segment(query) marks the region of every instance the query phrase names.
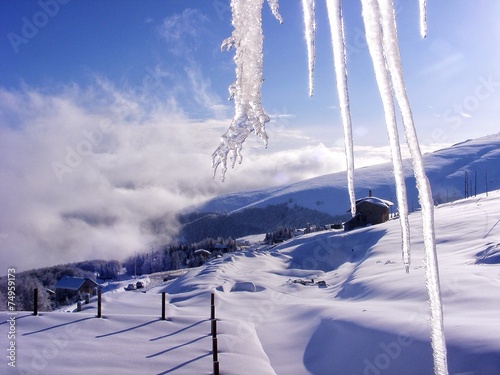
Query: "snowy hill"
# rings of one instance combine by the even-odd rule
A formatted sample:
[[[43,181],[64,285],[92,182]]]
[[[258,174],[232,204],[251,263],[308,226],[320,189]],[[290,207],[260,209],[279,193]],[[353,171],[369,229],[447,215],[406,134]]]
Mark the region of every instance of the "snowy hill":
[[[36,317],[26,312],[17,312],[15,324],[15,368],[8,366],[8,357],[2,364],[3,374],[210,374],[212,370],[210,326],[210,293],[215,292],[220,368],[222,374],[302,374],[329,375],[432,374],[432,354],[429,342],[428,309],[423,266],[423,250],[420,212],[410,214],[413,247],[410,273],[406,274],[401,259],[401,242],[398,220],[347,232],[330,230],[296,237],[275,247],[256,245],[242,252],[228,254],[190,271],[175,280],[163,282],[144,293],[111,287],[103,295],[103,318],[95,318],[95,300],[78,313],[42,313]],[[440,205],[435,209],[437,249],[440,267],[445,326],[450,374],[499,375],[500,368],[500,191],[496,190],[476,197]],[[7,330],[13,331],[9,313],[0,311],[1,347],[9,349]],[[167,292],[167,321],[161,321],[161,293]]]
[[[468,171],[468,196],[486,192],[486,177],[488,190],[500,189],[500,133],[493,135],[460,143],[448,148],[424,155],[425,166],[436,203],[441,203],[458,199],[464,197],[465,184],[464,174]],[[288,185],[252,191],[234,193],[216,197],[196,209],[202,212],[232,212],[251,207],[263,207],[285,203],[301,206],[334,215],[344,214],[349,208],[349,201],[345,171],[314,178]],[[384,164],[356,169],[355,174],[356,197],[366,197],[370,188],[377,197],[396,202],[391,162]],[[416,189],[410,160],[404,160],[409,208],[418,209],[418,193]]]

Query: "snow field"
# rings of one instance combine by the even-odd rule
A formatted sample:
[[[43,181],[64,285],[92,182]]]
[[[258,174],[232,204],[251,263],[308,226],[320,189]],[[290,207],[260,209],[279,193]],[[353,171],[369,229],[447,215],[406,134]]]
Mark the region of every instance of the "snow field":
[[[103,319],[95,319],[95,301],[79,313],[43,313],[37,317],[18,311],[17,330],[17,370],[2,364],[2,374],[108,374],[112,373],[137,374],[210,374],[212,370],[210,323],[210,293],[215,293],[220,368],[222,374],[433,374],[433,362],[429,333],[427,294],[425,284],[421,214],[417,212],[409,215],[413,239],[412,264],[408,275],[400,256],[400,226],[397,220],[349,232],[327,231],[300,236],[271,248],[261,246],[215,259],[175,280],[151,288],[145,293],[115,289],[103,294]],[[497,375],[500,371],[500,262],[498,255],[500,244],[500,191],[442,205],[435,208],[437,247],[440,271],[449,374]],[[162,291],[167,293],[167,321],[160,321]],[[2,332],[7,325],[7,313],[1,312]],[[0,345],[7,348],[6,335],[1,334]]]

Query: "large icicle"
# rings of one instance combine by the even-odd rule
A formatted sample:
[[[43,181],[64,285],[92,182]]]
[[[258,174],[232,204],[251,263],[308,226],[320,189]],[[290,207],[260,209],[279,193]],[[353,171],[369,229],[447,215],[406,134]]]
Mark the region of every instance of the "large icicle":
[[[393,163],[397,202],[400,215],[400,221],[402,240],[402,257],[407,273],[409,272],[410,260],[410,229],[408,215],[408,209],[407,198],[400,144],[395,111],[392,94],[392,90],[389,73],[387,70],[382,42],[383,38],[378,5],[375,1],[363,1],[363,18],[365,26],[367,43],[373,64],[377,83],[380,93],[383,106],[390,145],[392,163]]]
[[[263,0],[231,0],[233,32],[231,36],[224,41],[221,48],[235,48],[236,80],[229,88],[230,98],[234,99],[234,115],[229,129],[222,135],[220,144],[212,155],[212,165],[214,177],[220,164],[222,164],[221,179],[224,180],[227,167],[227,157],[229,153],[232,168],[236,161],[242,162],[242,156],[241,151],[243,142],[252,131],[262,139],[266,147],[268,139],[265,129],[265,125],[270,119],[265,113],[261,101],[261,87],[263,80],[263,56],[262,12]],[[267,0],[278,20],[282,21],[278,11],[278,0]]]
[[[315,55],[315,34],[316,30],[315,15],[315,0],[302,0],[302,4],[304,16],[305,30],[305,37],[307,46],[308,58],[309,82],[309,96],[313,96],[314,84],[314,77]]]
[[[344,131],[344,137],[347,171],[347,179],[351,210],[351,215],[354,217],[356,213],[356,206],[354,188],[354,162],[353,139],[347,80],[345,40],[341,0],[327,0],[328,15],[330,24],[334,62],[336,81],[339,99],[341,115]]]
[[[421,36],[422,38],[426,38],[427,32],[427,15],[426,4],[426,0],[419,0],[420,20],[420,30]]]
[[[430,185],[426,175],[422,157],[404,82],[398,44],[395,14],[392,0],[378,0],[379,2],[384,38],[383,42],[387,61],[387,65],[390,71],[395,98],[401,111],[404,129],[413,165],[422,213],[424,245],[425,249],[425,262],[426,284],[429,297],[431,332],[431,344],[433,349],[435,374],[443,375],[448,373],[446,353],[446,345],[443,324],[443,314],[439,278],[439,273],[434,230],[434,207]]]

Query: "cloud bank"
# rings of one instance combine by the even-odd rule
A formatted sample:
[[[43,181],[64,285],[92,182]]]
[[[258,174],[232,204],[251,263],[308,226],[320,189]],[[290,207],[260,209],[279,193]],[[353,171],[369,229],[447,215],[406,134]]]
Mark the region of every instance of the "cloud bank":
[[[223,105],[210,92],[209,87],[195,71],[189,74],[193,79],[192,88],[197,91],[197,102],[213,115],[206,120],[192,120],[183,111],[173,96],[152,99],[147,90],[119,89],[106,80],[97,78],[94,83],[84,88],[77,85],[70,85],[50,90],[42,90],[24,87],[14,92],[0,88],[0,207],[0,253],[5,266],[26,269],[93,258],[107,258],[122,259],[136,252],[142,252],[172,241],[178,230],[177,214],[210,198],[223,193],[279,185],[345,169],[343,146],[326,147],[322,140],[290,127],[292,115],[275,115],[269,125],[270,145],[266,150],[260,141],[254,138],[247,140],[243,164],[228,172],[226,182],[212,179],[210,155],[230,120],[224,117]],[[381,150],[358,149],[357,166],[367,165],[376,160],[387,161]]]
[[[27,89],[16,92],[0,90],[1,135],[0,140],[0,202],[2,209],[0,215],[0,246],[3,263],[21,268],[27,268],[97,257],[111,257],[120,259],[137,251],[142,251],[170,240],[178,230],[175,215],[181,210],[219,193],[219,187],[211,178],[208,150],[217,142],[216,134],[224,124],[216,120],[192,122],[172,103],[147,102],[131,93],[118,92],[106,81],[89,88],[69,87],[50,93]]]
[[[136,90],[119,90],[107,81],[98,79],[94,85],[84,89],[74,85],[48,92],[26,88],[16,91],[0,90],[1,135],[0,140],[0,197],[2,209],[0,215],[0,249],[4,264],[22,269],[98,257],[122,259],[126,256],[169,242],[179,229],[175,216],[183,210],[229,189],[242,189],[248,179],[243,179],[238,183],[223,185],[211,177],[210,154],[228,120],[191,121],[177,105],[174,99],[152,100]],[[251,178],[252,186],[257,186],[264,176],[255,174]]]

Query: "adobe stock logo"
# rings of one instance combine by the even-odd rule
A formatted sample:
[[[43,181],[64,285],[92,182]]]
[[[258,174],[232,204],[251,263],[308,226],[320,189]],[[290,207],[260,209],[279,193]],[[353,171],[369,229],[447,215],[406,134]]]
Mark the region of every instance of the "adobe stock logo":
[[[15,53],[19,53],[19,46],[22,44],[26,44],[38,34],[39,30],[47,25],[50,18],[54,17],[59,13],[60,5],[65,5],[71,0],[39,0],[38,3],[40,10],[35,12],[30,18],[26,17],[22,17],[21,35],[13,32],[8,32],[7,37]]]

